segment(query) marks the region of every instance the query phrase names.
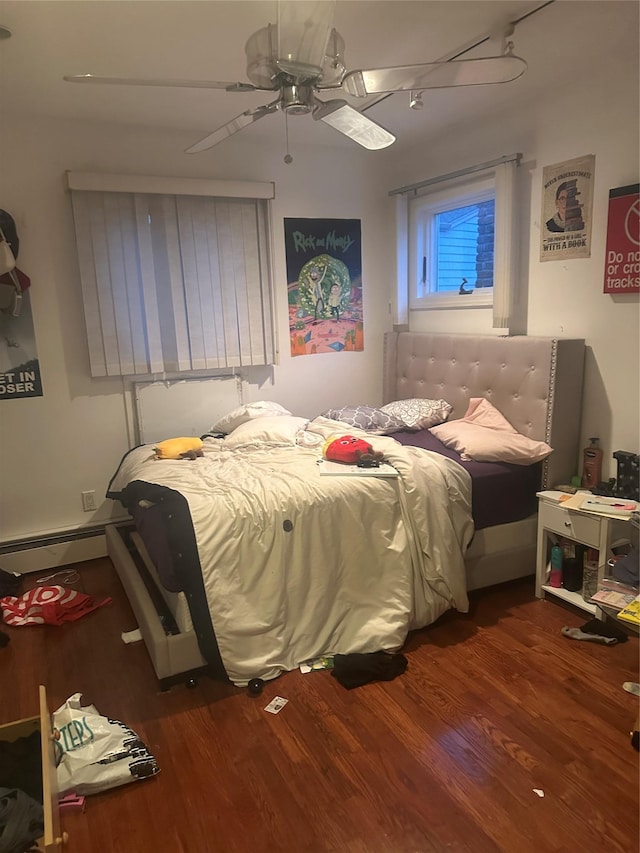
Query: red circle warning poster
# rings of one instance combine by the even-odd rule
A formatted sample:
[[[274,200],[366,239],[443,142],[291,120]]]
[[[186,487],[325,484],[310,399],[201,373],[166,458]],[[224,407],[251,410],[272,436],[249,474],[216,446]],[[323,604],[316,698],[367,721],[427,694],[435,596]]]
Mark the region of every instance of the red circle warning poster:
[[[604,285],[604,294],[640,293],[640,184],[609,190],[609,200]]]

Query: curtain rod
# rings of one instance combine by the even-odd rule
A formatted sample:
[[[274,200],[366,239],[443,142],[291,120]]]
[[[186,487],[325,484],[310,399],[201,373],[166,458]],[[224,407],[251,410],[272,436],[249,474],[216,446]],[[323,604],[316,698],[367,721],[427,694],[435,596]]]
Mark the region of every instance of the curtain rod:
[[[522,157],[522,153],[518,153],[510,155],[505,155],[497,159],[446,174],[391,190],[388,194],[390,196],[407,193],[424,187],[472,173],[485,170],[510,162],[516,161],[518,165]]]

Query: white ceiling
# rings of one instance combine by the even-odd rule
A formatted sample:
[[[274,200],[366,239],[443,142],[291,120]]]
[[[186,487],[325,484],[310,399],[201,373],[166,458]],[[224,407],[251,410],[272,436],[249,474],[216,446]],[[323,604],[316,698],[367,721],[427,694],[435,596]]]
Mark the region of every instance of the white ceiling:
[[[276,0],[71,0],[4,0],[0,5],[0,25],[11,29],[12,38],[0,42],[0,107],[5,117],[11,112],[182,130],[187,146],[248,108],[272,101],[272,92],[232,93],[216,90],[80,85],[63,82],[64,74],[246,81],[244,43],[253,32],[276,19]],[[501,112],[514,98],[523,103],[576,78],[586,78],[614,56],[628,62],[629,73],[638,76],[638,0],[557,0],[549,4],[533,0],[337,0],[334,23],[346,42],[345,57],[348,70],[436,61],[447,58],[497,31],[508,21],[529,16],[517,24],[513,38],[516,53],[529,63],[525,76],[509,84],[425,91],[423,111],[409,110],[409,96],[399,92],[367,107],[368,115],[398,136],[397,150],[439,134],[459,123]],[[309,116],[289,118],[289,140],[352,148],[355,144]],[[276,113],[241,131],[245,141],[283,145],[284,117]],[[470,58],[496,53],[487,42],[463,55]],[[364,102],[353,99],[351,103],[361,109]],[[220,144],[233,145],[233,137]]]

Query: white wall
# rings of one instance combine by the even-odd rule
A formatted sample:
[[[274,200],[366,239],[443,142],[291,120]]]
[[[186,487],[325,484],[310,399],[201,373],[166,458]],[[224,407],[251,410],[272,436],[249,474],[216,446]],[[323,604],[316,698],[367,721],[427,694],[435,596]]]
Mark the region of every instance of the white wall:
[[[581,444],[586,447],[588,436],[599,436],[604,453],[603,477],[616,476],[615,450],[640,451],[639,354],[639,294],[604,295],[603,290],[609,189],[639,183],[639,101],[637,55],[635,65],[629,65],[628,57],[612,56],[608,65],[591,68],[585,63],[577,80],[550,92],[537,102],[517,104],[506,113],[413,151],[394,168],[391,189],[520,151],[523,155],[518,177],[521,219],[520,223],[518,296],[526,308],[526,333],[532,335],[586,338],[587,349],[583,407],[575,416],[581,419]],[[587,154],[595,154],[595,176],[591,258],[539,262],[542,168]],[[411,311],[410,329],[428,331],[491,332],[490,310]],[[582,471],[576,459],[576,473]]]
[[[280,364],[271,369],[253,369],[245,399],[275,399],[297,414],[313,417],[330,405],[381,400],[382,333],[391,326],[388,291],[392,254],[386,241],[385,197],[372,179],[372,158],[320,148],[293,146],[294,164],[284,165],[282,152],[236,142],[206,155],[186,156],[182,152],[190,140],[180,134],[12,117],[3,117],[1,206],[15,217],[20,238],[19,266],[32,278],[31,297],[44,397],[0,401],[2,496],[0,542],[103,522],[113,515],[122,516],[121,506],[101,499],[121,457],[134,442],[121,380],[90,378],[69,198],[62,183],[65,170],[276,181],[276,196],[273,206],[277,319],[280,342]],[[365,352],[290,357],[288,317],[283,217],[361,218]],[[81,491],[96,490],[98,512],[82,512]]]

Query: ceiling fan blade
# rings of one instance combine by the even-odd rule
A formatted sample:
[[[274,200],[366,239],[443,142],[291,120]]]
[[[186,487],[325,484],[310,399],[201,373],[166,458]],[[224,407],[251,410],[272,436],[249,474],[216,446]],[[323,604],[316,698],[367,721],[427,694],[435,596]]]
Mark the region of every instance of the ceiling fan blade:
[[[218,89],[234,92],[246,92],[264,89],[249,83],[197,80],[161,79],[103,77],[87,74],[81,75],[70,75],[62,77],[66,82],[98,84],[135,86],[171,87]]]
[[[397,139],[384,128],[354,108],[341,98],[325,102],[316,99],[312,117],[316,120],[321,120],[363,147],[369,150],[377,150],[388,147]]]
[[[185,153],[192,154],[201,152],[212,147],[256,121],[278,110],[279,100],[266,105],[261,106],[243,113],[228,122],[185,150]]]
[[[442,62],[377,69],[357,70],[347,73],[342,83],[342,88],[349,94],[357,97],[401,91],[423,90],[427,89],[509,82],[521,76],[527,68],[527,63],[521,58],[509,55],[467,60],[453,60]]]

